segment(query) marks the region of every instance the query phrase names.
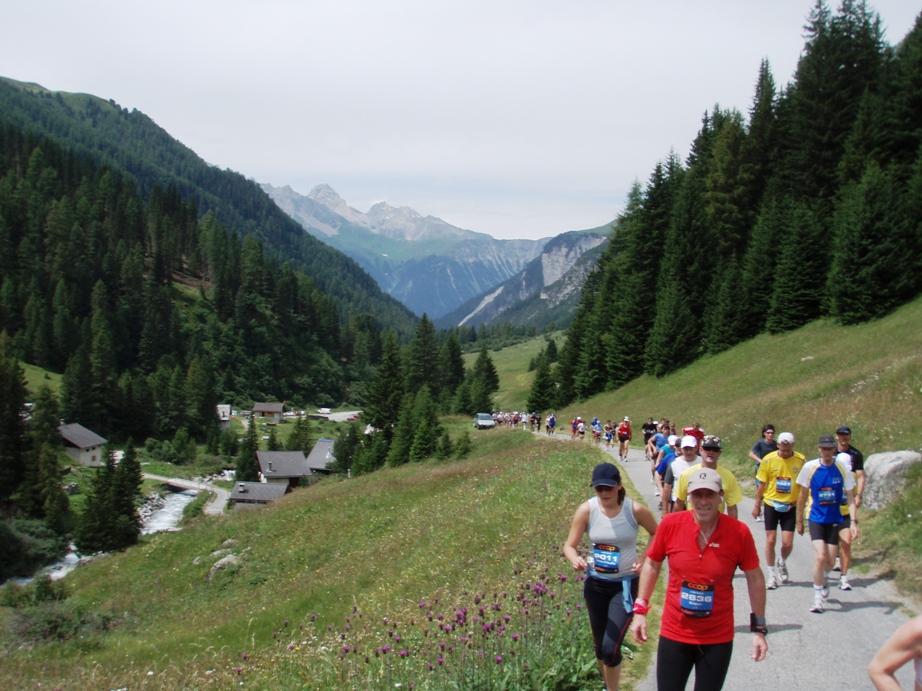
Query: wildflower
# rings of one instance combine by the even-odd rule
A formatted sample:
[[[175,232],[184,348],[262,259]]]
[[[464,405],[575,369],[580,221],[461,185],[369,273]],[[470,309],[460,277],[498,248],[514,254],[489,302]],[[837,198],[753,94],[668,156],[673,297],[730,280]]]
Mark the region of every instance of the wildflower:
[[[248,654],[247,653],[243,653],[242,656],[242,658],[245,662],[248,658]]]
[[[418,608],[425,608],[426,606],[426,605],[425,601],[421,601],[418,606],[420,607]]]
[[[311,622],[312,622],[316,621],[317,615],[315,614],[311,614],[310,617]]]
[[[434,669],[434,665],[432,663],[428,663],[428,668],[430,671]]]
[[[401,658],[405,658],[409,655],[409,651],[405,649],[404,650],[400,650],[398,654]]]
[[[440,655],[437,659],[437,663],[440,665],[444,664],[444,658],[441,656]]]
[[[507,615],[504,615],[503,618],[504,621],[508,623],[511,620],[511,616]]]
[[[569,616],[572,614],[571,609],[568,608],[566,611],[566,615]]]
[[[349,645],[344,645],[343,648],[343,652],[346,653],[350,652],[351,648]]]
[[[511,637],[514,642],[519,640],[519,634],[515,633],[511,635]]]
[[[387,645],[381,647],[381,652],[385,654],[391,650],[391,646]]]
[[[294,644],[289,644],[288,649],[290,650],[294,650],[295,646]]]
[[[286,627],[286,629],[289,625],[289,620],[286,619],[284,622],[284,627]]]
[[[327,627],[328,631],[332,631],[333,628],[332,625],[328,625]]]
[[[242,673],[242,669],[239,667],[238,666],[235,670],[236,674],[240,675]]]
[[[497,655],[494,659],[497,664],[501,664],[503,662],[503,658],[501,655]]]

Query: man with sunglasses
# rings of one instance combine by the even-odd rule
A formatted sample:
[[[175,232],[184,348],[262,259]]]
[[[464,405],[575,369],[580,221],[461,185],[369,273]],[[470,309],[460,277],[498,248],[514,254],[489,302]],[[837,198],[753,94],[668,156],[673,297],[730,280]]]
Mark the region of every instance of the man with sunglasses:
[[[686,510],[688,482],[694,471],[702,467],[716,470],[721,477],[724,493],[719,509],[734,518],[738,518],[738,505],[742,500],[743,495],[737,480],[731,471],[717,465],[722,452],[722,442],[720,438],[714,435],[706,435],[701,442],[702,459],[701,463],[693,466],[684,471],[679,479],[674,511],[682,511]]]

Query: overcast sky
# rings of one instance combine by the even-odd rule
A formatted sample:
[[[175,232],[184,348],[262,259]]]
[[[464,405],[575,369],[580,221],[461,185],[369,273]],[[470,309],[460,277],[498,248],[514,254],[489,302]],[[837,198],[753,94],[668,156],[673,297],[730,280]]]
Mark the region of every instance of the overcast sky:
[[[307,195],[316,184],[327,183],[360,212],[381,200],[500,238],[535,238],[606,224],[621,211],[633,180],[646,181],[656,163],[674,150],[684,159],[705,111],[716,103],[748,112],[761,59],[768,58],[778,86],[789,83],[804,43],[803,27],[814,0],[391,0],[384,2],[349,0],[214,0],[102,1],[1,0],[0,11],[0,76],[38,83],[52,90],[90,93],[143,112],[210,163]],[[870,4],[880,13],[889,43],[897,43],[910,30],[921,8],[917,0],[878,0]]]

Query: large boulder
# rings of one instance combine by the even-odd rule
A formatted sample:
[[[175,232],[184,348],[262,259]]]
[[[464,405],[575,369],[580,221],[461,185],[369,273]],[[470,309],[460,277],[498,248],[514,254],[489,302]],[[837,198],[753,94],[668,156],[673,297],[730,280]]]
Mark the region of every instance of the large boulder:
[[[230,571],[238,569],[242,562],[239,556],[231,554],[221,559],[213,565],[207,577],[210,580],[218,573],[222,571]]]
[[[922,454],[914,451],[905,450],[873,454],[866,459],[865,464],[866,482],[861,505],[876,511],[884,508],[902,493],[905,487],[906,475],[910,467],[922,461]]]

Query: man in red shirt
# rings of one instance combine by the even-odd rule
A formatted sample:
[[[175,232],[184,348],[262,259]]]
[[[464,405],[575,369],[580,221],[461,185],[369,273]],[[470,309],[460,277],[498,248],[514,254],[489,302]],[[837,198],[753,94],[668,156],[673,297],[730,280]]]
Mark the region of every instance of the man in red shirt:
[[[693,510],[671,513],[664,517],[647,551],[647,558],[642,569],[631,629],[640,644],[647,640],[648,599],[652,596],[664,559],[669,558],[669,577],[663,609],[661,632],[657,656],[657,682],[659,691],[683,690],[693,667],[696,674],[696,689],[721,689],[730,663],[734,634],[732,578],[738,566],[745,573],[752,612],[749,626],[753,634],[751,657],[757,661],[763,660],[767,652],[765,613],[766,589],[757,551],[751,533],[745,524],[719,510],[723,490],[720,476],[715,470],[703,467],[694,472],[688,483],[688,497]]]
[[[683,428],[682,433],[683,436],[688,435],[694,436],[698,440],[699,446],[705,435],[704,429],[701,429],[699,422],[695,422],[692,426]]]

